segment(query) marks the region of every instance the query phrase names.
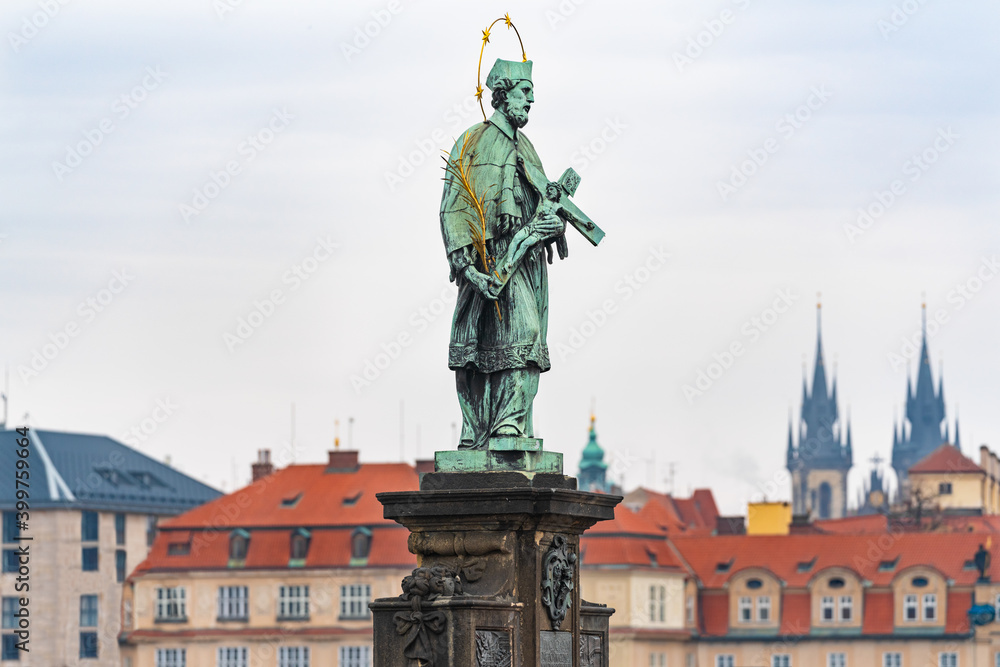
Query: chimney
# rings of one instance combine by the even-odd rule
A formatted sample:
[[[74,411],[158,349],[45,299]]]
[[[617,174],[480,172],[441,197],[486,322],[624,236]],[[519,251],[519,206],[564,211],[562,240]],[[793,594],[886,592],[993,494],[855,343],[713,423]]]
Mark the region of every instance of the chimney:
[[[258,451],[258,458],[256,462],[252,464],[252,481],[255,482],[263,478],[268,476],[274,472],[274,466],[271,462],[270,449],[262,449]]]
[[[355,472],[360,467],[358,463],[358,450],[341,450],[337,449],[328,451],[328,466],[324,472],[328,473]]]

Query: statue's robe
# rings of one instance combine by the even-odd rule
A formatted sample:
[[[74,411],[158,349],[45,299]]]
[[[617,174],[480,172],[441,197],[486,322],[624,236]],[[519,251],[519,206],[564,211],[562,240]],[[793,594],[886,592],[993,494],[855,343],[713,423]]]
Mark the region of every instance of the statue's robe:
[[[489,437],[499,434],[533,437],[532,403],[537,390],[539,373],[550,369],[549,353],[546,343],[548,308],[548,285],[544,243],[537,244],[528,251],[497,298],[501,319],[493,302],[481,296],[463,275],[470,263],[485,274],[482,261],[475,249],[469,227],[470,216],[475,216],[460,197],[461,185],[453,175],[446,176],[440,214],[442,232],[453,279],[458,283],[458,293],[449,348],[449,367],[455,371],[463,420],[460,448],[484,448]],[[476,125],[458,139],[450,157],[455,160],[468,134],[465,156],[477,196],[486,195],[486,245],[489,256],[500,260],[516,232],[533,218],[540,197],[527,180],[518,159],[531,163],[543,174],[542,165],[530,141],[497,110],[489,121]]]

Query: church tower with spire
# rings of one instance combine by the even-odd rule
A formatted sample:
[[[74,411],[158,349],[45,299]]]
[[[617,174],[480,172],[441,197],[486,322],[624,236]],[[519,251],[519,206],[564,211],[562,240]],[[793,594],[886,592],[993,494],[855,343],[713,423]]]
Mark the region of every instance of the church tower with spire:
[[[598,443],[595,427],[595,416],[591,413],[588,442],[583,451],[579,472],[577,477],[579,489],[584,491],[601,492],[612,492],[612,484],[606,479],[607,465],[604,461],[605,452]]]
[[[911,380],[908,376],[904,419],[902,423],[894,424],[892,455],[892,466],[896,473],[900,492],[906,494],[909,468],[949,440],[943,389],[943,373],[939,374],[938,384],[935,392],[927,341],[926,304],[922,305],[922,339],[915,391]],[[960,449],[959,425],[956,419],[954,446]]]
[[[828,388],[821,334],[821,304],[817,303],[817,339],[816,356],[811,393],[803,377],[802,405],[798,424],[790,417],[786,458],[793,485],[793,513],[819,519],[840,518],[847,514],[847,477],[853,460],[851,431],[848,418],[846,429],[840,419],[837,397],[837,379],[833,378],[832,386]]]

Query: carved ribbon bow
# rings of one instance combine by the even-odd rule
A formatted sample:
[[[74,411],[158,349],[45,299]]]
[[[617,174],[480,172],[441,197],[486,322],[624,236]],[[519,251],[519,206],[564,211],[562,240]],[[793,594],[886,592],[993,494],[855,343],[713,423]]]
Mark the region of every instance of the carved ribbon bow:
[[[439,635],[445,629],[447,620],[444,613],[440,611],[424,612],[418,611],[398,612],[394,617],[397,633],[404,636],[404,656],[412,660],[416,660],[418,665],[426,665],[434,667],[436,658],[435,644],[432,634]]]

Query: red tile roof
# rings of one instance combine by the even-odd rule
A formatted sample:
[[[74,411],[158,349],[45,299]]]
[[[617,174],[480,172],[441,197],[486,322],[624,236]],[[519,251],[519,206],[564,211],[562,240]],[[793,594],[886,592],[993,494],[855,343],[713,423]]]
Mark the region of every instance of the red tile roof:
[[[950,591],[947,596],[947,607],[945,627],[945,632],[948,633],[960,634],[969,632],[970,628],[968,613],[973,604],[973,596],[972,592],[958,592]]]
[[[785,593],[782,598],[779,633],[783,635],[805,635],[809,633],[811,622],[811,596],[803,591],[795,593]]]
[[[892,592],[867,592],[864,599],[862,630],[863,634],[870,634],[883,635],[892,633],[894,626],[894,598]]]
[[[304,567],[351,567],[351,536],[356,528],[364,527],[373,534],[366,566],[413,567],[417,558],[407,550],[408,531],[394,522],[383,518],[381,505],[374,494],[385,490],[417,490],[419,478],[413,467],[405,464],[363,464],[356,471],[328,472],[326,465],[294,465],[275,472],[248,486],[160,524],[157,537],[147,557],[136,569],[134,574],[155,570],[191,570],[224,569],[229,568],[229,539],[232,530],[239,528],[249,532],[250,538],[243,569],[288,568],[293,529],[303,528],[311,532]],[[188,544],[187,553],[170,553],[170,545]]]
[[[828,567],[843,567],[855,571],[862,579],[870,581],[876,586],[888,586],[896,575],[905,568],[917,565],[931,566],[960,585],[973,585],[978,575],[977,571],[964,569],[964,563],[972,558],[979,544],[985,542],[989,536],[982,533],[884,533],[878,534],[817,534],[774,536],[726,536],[704,537],[671,536],[672,542],[706,588],[722,588],[737,572],[750,567],[765,568],[791,587],[805,587],[816,573]],[[893,571],[879,571],[880,562],[898,560]],[[717,571],[717,565],[733,560],[727,571]],[[807,571],[799,571],[799,564],[815,561]]]
[[[663,535],[663,531],[641,514],[633,511],[620,503],[615,509],[615,516],[613,520],[599,522],[581,537],[582,564],[586,566],[610,566],[621,565],[672,568],[680,569],[681,565]]]
[[[706,635],[717,636],[725,635],[728,631],[729,621],[729,595],[725,593],[703,593],[700,597],[700,622],[702,633]]]
[[[974,462],[962,454],[960,450],[949,444],[943,444],[908,469],[910,473],[984,473],[983,469]]]

